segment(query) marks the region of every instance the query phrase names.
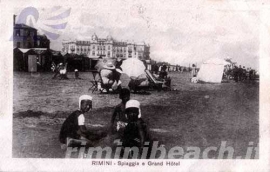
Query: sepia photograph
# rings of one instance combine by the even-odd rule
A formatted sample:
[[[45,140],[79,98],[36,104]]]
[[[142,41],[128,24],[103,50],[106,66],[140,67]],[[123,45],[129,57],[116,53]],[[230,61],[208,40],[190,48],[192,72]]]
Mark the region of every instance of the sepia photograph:
[[[18,158],[78,158],[173,159],[259,159],[259,66],[258,62],[259,40],[259,24],[255,24],[259,16],[257,11],[233,11],[204,9],[199,3],[195,11],[185,11],[183,6],[174,6],[170,4],[170,8],[152,9],[142,4],[135,4],[126,9],[111,6],[92,10],[85,8],[77,9],[55,6],[43,8],[27,7],[16,9],[13,18],[13,116],[13,133],[12,156]],[[243,13],[248,20],[243,19]]]
[[[0,171],[10,171],[13,163],[16,170],[29,171],[49,170],[60,171],[72,167],[76,171],[91,169],[105,170],[128,169],[138,170],[146,168],[156,171],[162,171],[172,168],[176,170],[190,169],[206,171],[207,167],[213,163],[213,171],[252,171],[261,165],[263,160],[267,161],[269,149],[269,120],[267,115],[269,108],[268,88],[269,78],[270,34],[269,29],[270,3],[241,0],[201,0],[191,1],[164,0],[152,1],[103,0],[55,2],[10,1],[0,0],[1,9],[0,13],[1,37],[4,41],[0,78],[2,86],[0,116],[2,154],[0,160],[10,159],[10,164],[0,165]],[[49,162],[57,168],[49,168]]]

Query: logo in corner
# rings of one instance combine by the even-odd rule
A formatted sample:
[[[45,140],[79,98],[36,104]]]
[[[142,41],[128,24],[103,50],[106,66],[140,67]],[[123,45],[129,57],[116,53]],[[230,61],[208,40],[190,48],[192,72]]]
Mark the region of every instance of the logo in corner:
[[[49,38],[53,40],[55,40],[59,38],[59,37],[66,27],[68,22],[68,16],[69,18],[71,12],[71,8],[67,9],[63,8],[60,6],[56,6],[50,9],[42,9],[38,10],[37,8],[32,7],[28,7],[24,8],[16,18],[17,18],[16,24],[24,24],[37,29],[39,33],[39,34],[43,35],[44,34]],[[13,40],[12,37],[11,40]]]

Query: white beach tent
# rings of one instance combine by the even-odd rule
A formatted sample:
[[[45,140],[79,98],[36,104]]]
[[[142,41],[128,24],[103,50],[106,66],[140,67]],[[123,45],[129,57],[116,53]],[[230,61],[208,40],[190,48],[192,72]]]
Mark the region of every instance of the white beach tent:
[[[198,73],[197,78],[200,81],[214,83],[221,83],[224,69],[224,66],[229,64],[231,64],[222,59],[216,58],[211,58],[202,63],[202,64]]]

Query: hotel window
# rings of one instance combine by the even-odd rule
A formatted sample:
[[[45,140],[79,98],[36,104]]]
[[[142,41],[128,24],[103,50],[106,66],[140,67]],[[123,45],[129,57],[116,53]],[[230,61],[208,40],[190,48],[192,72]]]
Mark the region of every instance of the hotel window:
[[[24,31],[23,29],[20,29],[20,36],[25,36]]]
[[[19,29],[17,30],[16,31],[15,35],[18,36],[20,36],[20,30]]]
[[[25,36],[30,36],[30,31],[29,30],[25,30]]]
[[[92,55],[95,56],[95,52],[93,50]]]

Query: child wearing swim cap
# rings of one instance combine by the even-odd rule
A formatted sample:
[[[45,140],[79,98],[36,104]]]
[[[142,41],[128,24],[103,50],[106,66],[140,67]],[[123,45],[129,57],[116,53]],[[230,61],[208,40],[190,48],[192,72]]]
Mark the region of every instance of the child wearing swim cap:
[[[79,109],[70,114],[66,119],[63,124],[61,128],[59,139],[63,146],[68,146],[72,145],[71,141],[75,144],[80,144],[82,140],[83,141],[87,141],[87,145],[92,145],[94,141],[98,140],[102,137],[106,136],[107,135],[103,132],[97,132],[95,133],[87,129],[85,125],[85,113],[87,113],[91,108],[92,110],[92,97],[88,95],[81,95],[79,99]]]

